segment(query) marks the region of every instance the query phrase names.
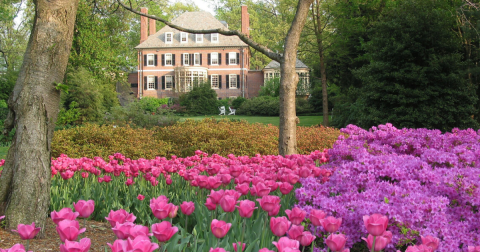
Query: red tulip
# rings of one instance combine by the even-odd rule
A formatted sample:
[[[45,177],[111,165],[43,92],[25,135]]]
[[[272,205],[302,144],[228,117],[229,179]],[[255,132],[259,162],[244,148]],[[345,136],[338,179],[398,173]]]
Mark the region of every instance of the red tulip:
[[[249,191],[249,184],[245,183],[241,184],[239,184],[235,187],[235,191],[236,190],[243,195],[247,195]]]
[[[80,217],[83,218],[87,218],[93,213],[94,209],[94,201],[92,200],[84,201],[86,200],[80,200],[76,203],[73,203],[73,205],[75,209],[79,214]]]
[[[174,234],[178,232],[178,228],[171,225],[171,223],[167,221],[162,221],[164,222],[153,224],[152,227],[152,232],[155,237],[161,242],[165,242],[169,240]]]
[[[84,238],[79,241],[80,242],[65,240],[65,244],[61,244],[60,247],[60,252],[88,252],[90,249],[91,244],[91,240],[88,238]]]
[[[241,242],[237,242],[232,244],[235,252],[243,252],[245,249],[246,244]],[[241,247],[241,250],[238,249]]]
[[[228,251],[224,251],[226,250],[222,248],[217,248],[213,249],[215,248],[210,248],[209,252],[226,252]]]
[[[289,194],[294,187],[294,186],[287,182],[282,182],[279,187],[280,191],[283,195],[285,195]]]
[[[341,234],[330,234],[327,238],[325,242],[332,252],[339,252],[343,250],[345,246],[347,240],[345,235]]]
[[[136,218],[133,214],[127,212],[123,209],[122,209],[115,211],[111,210],[107,218],[106,216],[105,218],[111,225],[111,227],[115,227],[117,222],[121,223],[130,222],[134,222]]]
[[[294,251],[299,249],[299,242],[295,240],[292,240],[286,237],[281,237],[278,242],[271,242],[277,247],[278,251],[279,252],[285,252],[289,250],[294,250]]]
[[[333,233],[337,231],[341,225],[342,221],[342,217],[337,219],[331,216],[330,216],[326,218],[319,221],[326,232]]]
[[[248,200],[243,200],[239,202],[239,206],[236,206],[237,210],[238,209],[240,217],[245,218],[250,218],[252,215],[255,209],[257,209],[257,207],[255,207],[255,202]]]
[[[226,235],[230,228],[232,224],[231,223],[227,223],[224,221],[213,219],[211,225],[211,230],[214,236],[218,238],[222,238]]]
[[[237,202],[236,201],[232,196],[225,195],[220,201],[220,205],[224,212],[232,212],[235,210],[235,206]]]
[[[12,230],[13,232],[17,232],[20,236],[22,240],[28,240],[32,239],[37,235],[41,228],[40,227],[36,228],[35,227],[35,223],[33,223],[30,225],[18,224],[17,226],[17,230]]]
[[[66,219],[69,220],[75,220],[79,215],[79,213],[77,212],[72,212],[74,211],[70,208],[64,208],[57,212],[55,211],[51,212],[51,218],[53,222],[54,222],[57,226],[59,222]]]
[[[304,227],[302,226],[296,225],[292,225],[290,229],[287,232],[287,234],[290,239],[296,240],[300,241],[299,240],[303,234],[304,230]]]
[[[206,206],[208,210],[212,211],[216,209],[216,204],[212,202],[211,198],[207,198],[205,205]]]
[[[411,246],[407,247],[406,251],[404,252],[433,252],[433,249],[430,247],[426,246],[422,244],[422,245]],[[469,250],[468,252],[470,252]]]
[[[374,251],[377,252],[383,250],[388,244],[391,240],[392,236],[392,233],[389,231],[385,231],[382,235],[378,236],[376,236],[375,242],[375,246]],[[370,251],[372,248],[374,235],[369,234],[367,238],[364,238],[362,237],[363,240],[367,242],[367,246],[369,249]]]
[[[421,236],[422,244],[427,245],[425,246],[431,247],[434,251],[438,248],[439,244],[439,239],[430,235],[429,235],[425,237]]]
[[[369,234],[373,235],[374,236],[378,236],[382,234],[386,231],[388,224],[388,219],[386,216],[379,214],[372,214],[371,216],[367,216],[367,215],[363,216],[364,224]]]
[[[127,239],[130,235],[130,229],[135,226],[135,224],[131,222],[119,223],[117,222],[115,227],[113,228],[112,229],[118,239]]]
[[[260,204],[261,207],[264,211],[269,212],[275,209],[276,206],[279,205],[280,201],[281,201],[279,197],[277,196],[265,195],[267,196],[263,196],[261,199],[257,199],[257,200]]]
[[[255,185],[250,188],[250,192],[252,196],[262,197],[269,194],[270,192],[270,188],[266,186],[265,185],[265,184],[261,182]]]
[[[77,240],[79,234],[83,233],[87,229],[83,228],[81,229],[80,230],[78,221],[67,220],[64,220],[60,221],[56,228],[56,230],[59,235],[62,242],[65,242],[65,240],[73,241]]]
[[[154,234],[150,233],[149,234],[149,229],[147,226],[139,225],[134,225],[134,226],[130,228],[129,233],[130,233],[129,237],[133,239],[137,237],[138,236],[151,236]]]
[[[125,252],[129,251],[127,247],[128,247],[128,242],[129,241],[125,240],[118,239],[114,241],[113,245],[109,243],[106,244],[111,248],[112,252]]]
[[[194,202],[188,202],[184,201],[180,206],[181,210],[184,215],[190,215],[194,212],[195,208],[195,206]]]
[[[154,243],[151,243],[150,239],[146,236],[138,236],[134,239],[128,238],[127,245],[127,251],[144,252],[152,252],[158,248],[159,248],[158,244]]]
[[[468,246],[468,252],[480,252],[480,246]]]
[[[321,210],[312,209],[310,212],[310,216],[309,218],[312,224],[313,225],[317,227],[317,226],[321,226],[321,224],[320,220],[324,219],[326,216],[326,214]]]
[[[212,200],[210,201],[214,204],[218,204],[217,205],[219,204],[221,199],[223,198],[224,194],[224,190],[221,190],[217,191],[211,190],[211,193],[207,196]]]
[[[300,244],[305,247],[306,246],[308,246],[312,243],[316,237],[309,232],[308,231],[304,231],[302,235],[299,239]]]
[[[303,220],[305,219],[306,213],[306,212],[301,209],[297,207],[295,207],[291,210],[287,209],[285,211],[291,222],[296,225],[300,225]]]
[[[283,217],[276,217],[278,218],[272,217],[270,220],[270,228],[272,232],[275,236],[281,237],[284,236],[290,227],[291,223],[286,217],[282,216]]]

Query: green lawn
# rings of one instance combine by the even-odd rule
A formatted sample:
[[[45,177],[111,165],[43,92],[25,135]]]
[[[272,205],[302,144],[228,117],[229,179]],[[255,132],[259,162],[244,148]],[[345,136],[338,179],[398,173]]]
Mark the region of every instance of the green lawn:
[[[251,123],[257,123],[255,122],[266,124],[271,124],[279,127],[279,117],[256,116],[252,116],[234,115],[222,116],[216,115],[214,116],[203,116],[185,117],[181,118],[181,121],[188,119],[201,120],[205,118],[209,118],[212,117],[218,119],[234,119],[245,120]],[[299,116],[300,122],[299,126],[311,126],[319,124],[323,121],[323,116]]]

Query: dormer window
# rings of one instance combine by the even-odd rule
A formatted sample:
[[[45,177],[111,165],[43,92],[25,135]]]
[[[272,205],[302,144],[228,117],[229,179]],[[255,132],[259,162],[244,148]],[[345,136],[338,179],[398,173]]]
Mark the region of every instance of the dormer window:
[[[187,43],[188,41],[188,33],[183,32],[182,31],[180,35],[181,39],[180,42],[183,43]]]
[[[211,42],[216,43],[220,42],[219,41],[219,34],[217,33],[212,33],[211,36]]]
[[[165,43],[170,44],[172,43],[173,39],[173,33],[171,32],[166,32],[165,35]]]
[[[203,34],[196,34],[196,43],[203,43]]]

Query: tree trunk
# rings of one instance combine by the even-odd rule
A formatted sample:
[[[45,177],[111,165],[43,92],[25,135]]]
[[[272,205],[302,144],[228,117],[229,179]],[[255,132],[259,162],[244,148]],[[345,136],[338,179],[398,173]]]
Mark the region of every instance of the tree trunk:
[[[60,93],[55,84],[63,81],[72,43],[75,18],[78,4],[78,0],[35,0],[35,20],[21,70],[12,94],[9,99],[9,115],[5,122],[5,131],[7,132],[15,126],[16,131],[4,165],[4,169],[0,181],[0,215],[6,214],[6,229],[15,229],[19,223],[27,224],[33,222],[42,229],[39,236],[43,236],[50,200],[51,172],[51,141],[59,109]]]
[[[281,77],[280,84],[280,113],[279,136],[279,155],[288,155],[295,154],[297,146],[296,135],[296,114],[295,101],[297,84],[299,79],[295,68],[297,56],[297,50],[301,33],[306,21],[309,8],[313,1],[314,0],[299,0],[297,7],[297,11],[291,27],[290,28],[285,39],[285,50],[280,62]]]

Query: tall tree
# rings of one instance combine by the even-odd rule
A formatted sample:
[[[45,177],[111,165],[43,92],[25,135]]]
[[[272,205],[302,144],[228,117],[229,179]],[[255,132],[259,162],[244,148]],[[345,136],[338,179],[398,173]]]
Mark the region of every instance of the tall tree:
[[[297,57],[297,50],[301,33],[306,21],[310,6],[314,0],[300,0],[297,5],[295,16],[284,41],[284,50],[283,54],[276,53],[255,41],[238,31],[228,31],[220,29],[206,30],[199,30],[187,29],[183,27],[175,25],[164,19],[149,15],[144,14],[124,4],[119,0],[117,0],[123,7],[137,14],[160,21],[173,28],[184,32],[201,34],[218,33],[228,36],[237,36],[244,42],[258,51],[264,54],[271,59],[280,63],[281,78],[280,83],[280,113],[279,136],[279,154],[282,155],[296,154],[296,118],[295,103],[297,83],[299,79],[295,70],[295,66]]]

